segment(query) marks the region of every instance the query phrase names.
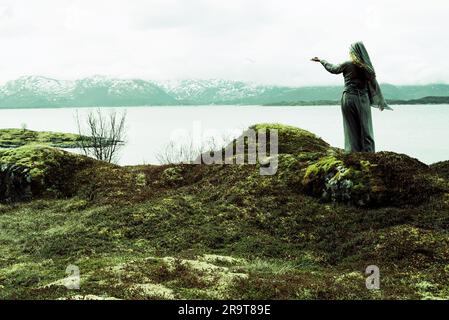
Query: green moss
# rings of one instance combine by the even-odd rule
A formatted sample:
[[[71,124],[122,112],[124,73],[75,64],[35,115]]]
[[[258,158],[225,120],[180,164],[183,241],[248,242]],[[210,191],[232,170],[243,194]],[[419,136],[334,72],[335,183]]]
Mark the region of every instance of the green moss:
[[[29,169],[38,168],[45,187],[58,190],[70,183],[71,193],[62,193],[59,198],[37,196],[29,202],[0,204],[0,298],[39,299],[99,299],[103,298],[136,299],[387,299],[448,298],[449,242],[449,192],[432,192],[442,178],[426,166],[406,156],[389,153],[344,155],[334,149],[322,151],[312,150],[279,154],[279,172],[273,176],[260,176],[257,165],[192,165],[117,167],[49,148],[28,146],[0,152],[0,159],[7,159],[7,163],[21,163]],[[78,265],[81,273],[81,287],[79,291],[68,290],[61,284],[68,264]],[[381,272],[381,290],[371,291],[365,288],[365,268],[371,264],[379,265]],[[352,205],[366,194],[377,201],[376,205],[361,207]],[[418,190],[422,201],[410,206],[409,197],[417,197]],[[290,146],[304,147],[303,141],[286,140]],[[293,133],[294,128],[281,129]]]
[[[30,169],[30,173],[33,179],[42,179],[51,167],[58,165],[58,159],[63,155],[63,151],[39,145],[30,145],[12,149],[0,150],[0,164],[12,164]]]
[[[146,177],[145,174],[141,173],[138,173],[136,176],[136,186],[141,187],[143,187],[147,185]]]
[[[161,180],[162,180],[164,184],[171,185],[175,185],[180,183],[184,180],[183,179],[182,173],[183,171],[181,167],[169,167],[162,172],[161,176]]]
[[[314,134],[308,131],[296,127],[274,123],[264,123],[262,124],[257,124],[250,127],[250,129],[267,132],[267,137],[269,137],[268,130],[277,130],[278,136],[278,153],[292,154],[296,154],[300,152],[315,152],[322,153],[327,151],[330,147],[330,145]],[[270,141],[267,142],[267,149],[269,150]]]
[[[53,147],[68,148],[76,148],[80,139],[79,135],[70,133],[48,132],[43,132],[35,131],[24,129],[0,129],[0,148],[9,148],[22,146],[32,144],[39,144]]]
[[[334,171],[336,171],[338,167],[343,165],[343,162],[341,160],[337,160],[334,156],[328,156],[318,160],[318,161],[308,166],[305,172],[303,179],[303,185],[307,185],[317,178],[331,174],[333,175]]]
[[[88,167],[88,166],[95,167],[95,160],[79,155],[71,153],[58,149],[40,145],[28,145],[11,149],[0,150],[0,173],[6,183],[11,184],[5,187],[9,197],[21,199],[20,193],[31,193],[32,198],[44,195],[49,196],[64,196],[73,195],[77,190],[77,181],[75,177],[79,171]],[[21,181],[21,188],[16,185],[17,181]],[[3,201],[3,194],[0,198]]]
[[[377,235],[371,235],[378,238],[374,240],[376,243],[371,252],[366,252],[366,255],[373,259],[380,261],[396,261],[400,263],[401,258],[406,256],[413,261],[413,265],[417,267],[424,267],[436,261],[444,263],[449,263],[449,237],[446,232],[430,232],[426,230],[408,225],[401,225],[388,228],[379,232]]]
[[[431,168],[438,174],[443,177],[447,179],[449,179],[449,159],[448,161],[444,161],[436,163],[431,165]]]
[[[428,199],[434,194],[441,194],[448,188],[446,183],[432,175],[428,167],[415,159],[402,155],[380,152],[382,153],[362,153],[346,155],[340,154],[323,157],[317,160],[308,161],[307,167],[303,171],[302,186],[306,192],[320,198],[325,201],[329,201],[349,203],[361,206],[370,206],[409,203],[415,203]]]

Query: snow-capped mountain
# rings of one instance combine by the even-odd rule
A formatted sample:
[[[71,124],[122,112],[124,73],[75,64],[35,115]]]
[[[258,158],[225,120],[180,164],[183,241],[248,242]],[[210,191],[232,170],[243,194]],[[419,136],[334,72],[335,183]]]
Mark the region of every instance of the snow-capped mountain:
[[[129,106],[160,105],[195,105],[218,104],[271,104],[269,103],[327,100],[337,101],[341,98],[342,86],[298,87],[272,86],[218,79],[204,80],[151,81],[138,79],[120,79],[102,76],[95,76],[73,81],[61,80],[38,76],[26,76],[6,83],[0,87],[0,108],[20,108],[64,107]],[[416,99],[428,96],[449,96],[449,85],[443,84],[407,86],[396,86],[384,84],[382,88],[387,99]]]
[[[202,80],[189,79],[187,80],[178,80],[162,82],[159,84],[168,93],[179,101],[185,101],[205,104],[233,102],[237,102],[256,97],[261,96],[270,91],[273,87],[235,81],[224,80],[220,79]]]
[[[13,81],[7,82],[4,86],[0,87],[0,107],[23,107],[56,106],[64,102],[67,97],[73,92],[75,85],[73,82],[67,81],[62,81],[45,77],[29,76],[25,76]]]
[[[64,81],[38,76],[27,76],[8,82],[0,88],[0,107],[28,107],[32,108],[47,107],[65,107],[104,106],[126,106],[149,105],[170,105],[177,104],[176,100],[168,94],[156,84],[152,82],[136,79],[118,79],[101,76],[95,76],[83,79],[72,81]]]
[[[280,96],[291,89],[282,87],[266,86],[242,82],[217,79],[207,80],[191,80],[163,81],[159,82],[136,79],[119,79],[102,76],[95,76],[74,81],[60,80],[38,76],[27,76],[8,82],[0,88],[0,107],[28,107],[32,108],[45,107],[124,106],[157,105],[200,104],[244,104],[274,102]]]
[[[5,84],[0,90],[1,94],[8,94],[20,91],[21,93],[26,91],[35,93],[39,92],[47,94],[62,95],[74,89],[74,82],[61,80],[58,80],[40,76],[24,76],[14,81],[10,81]]]

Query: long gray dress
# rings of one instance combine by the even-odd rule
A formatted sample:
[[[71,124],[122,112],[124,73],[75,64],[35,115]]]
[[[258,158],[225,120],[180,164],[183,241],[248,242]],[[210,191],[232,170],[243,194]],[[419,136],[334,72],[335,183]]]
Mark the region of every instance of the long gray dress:
[[[343,73],[345,85],[345,88],[342,96],[341,107],[343,119],[345,142],[345,151],[349,153],[354,152],[375,152],[375,146],[372,121],[370,102],[368,94],[368,86],[369,76],[366,71],[350,61],[337,65],[332,64],[322,59],[321,63],[329,73],[338,74]]]

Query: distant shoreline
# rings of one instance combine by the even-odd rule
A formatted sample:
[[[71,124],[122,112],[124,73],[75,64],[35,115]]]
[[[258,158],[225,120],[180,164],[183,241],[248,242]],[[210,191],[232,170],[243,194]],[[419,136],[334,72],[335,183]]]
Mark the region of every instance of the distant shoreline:
[[[261,104],[222,103],[210,104],[201,104],[185,103],[177,104],[155,105],[115,105],[93,106],[58,106],[26,107],[22,106],[18,107],[0,107],[0,110],[29,109],[70,109],[93,108],[133,108],[156,107],[201,107],[208,106],[212,107],[221,106],[239,106],[243,107],[250,106],[336,106],[342,103],[338,100],[316,100],[314,101],[284,101]],[[438,97],[430,96],[431,97],[418,98],[420,99],[403,100],[387,99],[387,103],[390,105],[449,105],[449,96]]]
[[[405,100],[387,99],[387,103],[390,105],[440,105],[449,104],[449,97],[444,96],[440,97],[436,96],[428,96],[430,97],[425,97],[417,99]],[[315,101],[286,101],[271,103],[264,104],[264,106],[312,106],[335,105],[340,105],[340,101],[334,100],[319,100]]]

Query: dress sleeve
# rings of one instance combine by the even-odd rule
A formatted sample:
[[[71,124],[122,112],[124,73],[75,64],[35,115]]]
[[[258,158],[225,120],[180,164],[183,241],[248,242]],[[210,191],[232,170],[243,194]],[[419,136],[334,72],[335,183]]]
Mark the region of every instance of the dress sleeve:
[[[321,63],[328,72],[335,74],[339,74],[343,72],[344,70],[345,63],[340,64],[336,65],[330,63],[325,60],[320,60]]]

